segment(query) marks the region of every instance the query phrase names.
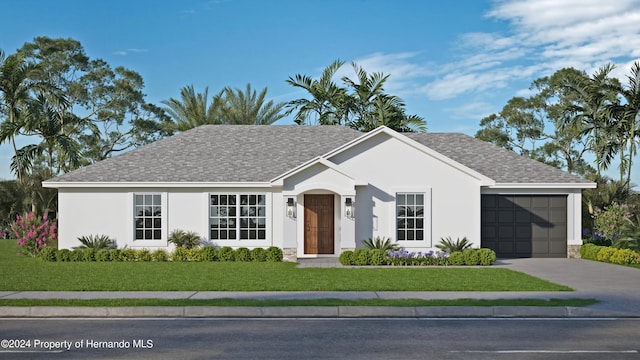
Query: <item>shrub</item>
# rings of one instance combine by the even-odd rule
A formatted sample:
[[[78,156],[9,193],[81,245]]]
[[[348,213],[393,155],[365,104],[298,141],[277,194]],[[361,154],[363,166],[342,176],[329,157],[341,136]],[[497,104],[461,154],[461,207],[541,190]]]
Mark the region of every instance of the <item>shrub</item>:
[[[82,236],[78,238],[78,239],[82,245],[73,248],[76,249],[82,249],[89,248],[98,250],[101,249],[113,249],[117,247],[115,241],[110,238],[106,235],[90,235],[88,236]]]
[[[83,261],[83,251],[79,249],[73,249],[70,253],[69,257],[69,261],[74,262],[78,262]]]
[[[391,239],[389,238],[377,236],[375,239],[370,238],[367,240],[361,240],[362,244],[369,250],[378,249],[385,251],[389,250],[394,251],[399,250],[399,246],[395,243],[392,243]]]
[[[203,260],[204,261],[216,261],[218,258],[218,252],[215,246],[206,246],[201,249]]]
[[[266,249],[266,260],[269,262],[282,262],[283,260],[283,253],[281,249],[277,247],[273,246],[270,247]]]
[[[479,258],[479,265],[487,266],[492,265],[495,263],[497,257],[495,252],[491,249],[486,248],[482,248],[477,250],[477,251]]]
[[[66,262],[70,261],[70,252],[72,252],[68,249],[60,249],[56,254],[56,261],[61,262]]]
[[[105,262],[110,261],[109,250],[105,249],[99,249],[101,250],[97,250],[95,256],[95,260],[99,262]]]
[[[247,262],[251,260],[250,257],[250,250],[245,247],[241,247],[235,250],[235,261],[240,262]]]
[[[460,265],[464,265],[465,263],[463,252],[459,251],[455,251],[450,254],[448,258],[448,264],[457,266]]]
[[[639,256],[635,251],[628,249],[616,249],[614,253],[611,255],[610,260],[611,263],[627,265],[632,264],[639,264],[640,260]]]
[[[218,256],[220,260],[220,261],[224,261],[226,262],[235,260],[235,254],[234,250],[230,247],[229,246],[225,246],[219,249]]]
[[[467,249],[463,251],[464,264],[470,266],[479,265],[480,261],[480,257],[478,252],[477,250],[479,249]]]
[[[189,250],[185,248],[181,247],[176,247],[173,252],[171,256],[171,260],[175,262],[185,262],[189,260]]]
[[[147,262],[152,260],[152,258],[151,253],[149,249],[144,248],[137,251],[136,258],[137,261],[142,261]]]
[[[202,241],[201,237],[195,232],[191,231],[185,232],[187,231],[177,229],[171,232],[168,239],[168,243],[172,243],[178,247],[188,249],[190,249],[198,247]]]
[[[262,248],[255,248],[250,251],[250,253],[251,261],[256,262],[265,262],[266,260],[266,250]]]
[[[597,255],[600,250],[603,246],[596,245],[594,244],[588,243],[583,245],[582,245],[580,249],[580,254],[582,259],[597,260]]]
[[[381,249],[373,249],[369,251],[370,257],[370,265],[378,266],[387,264],[386,263],[387,255],[386,251],[385,251]]]
[[[136,261],[137,257],[137,253],[135,249],[129,248],[124,248],[126,249],[121,249],[119,255],[120,261],[129,262]]]
[[[623,204],[621,205],[615,202],[603,209],[595,209],[593,215],[594,233],[607,240],[614,241],[620,237],[623,227],[629,223],[632,215],[629,210],[628,205]]]
[[[109,252],[109,257],[110,261],[114,262],[117,261],[122,261],[120,255],[120,249],[110,249]]]
[[[152,261],[161,262],[167,261],[169,260],[169,256],[166,250],[162,249],[155,249],[151,254],[151,259]]]
[[[341,253],[339,257],[339,262],[343,265],[347,266],[349,265],[353,265],[353,256],[354,252],[350,250],[346,250]]]
[[[471,242],[465,237],[461,239],[459,238],[454,242],[450,237],[442,238],[439,244],[435,247],[444,252],[452,253],[458,251],[462,252],[472,246]]]
[[[369,250],[362,248],[358,249],[356,249],[353,253],[353,261],[354,265],[364,266],[365,265],[369,265],[371,260],[369,252]]]
[[[188,261],[199,262],[201,262],[205,260],[204,258],[204,254],[201,248],[190,248],[192,249],[188,249],[187,258],[188,256]]]
[[[56,261],[56,254],[58,250],[56,248],[50,247],[46,247],[39,252],[38,257],[43,260],[51,262]]]
[[[11,224],[11,229],[17,241],[16,243],[20,250],[20,254],[25,254],[34,257],[43,249],[47,247],[57,247],[57,235],[56,231],[57,227],[55,221],[49,221],[46,214],[42,217],[36,216],[32,212],[23,216],[17,215],[15,222]]]
[[[615,253],[616,249],[611,247],[601,247],[601,248],[597,254],[596,259],[597,261],[610,262],[611,256]]]
[[[84,248],[86,249],[81,249],[82,253],[82,261],[89,262],[95,261],[95,256],[96,250],[92,248]]]

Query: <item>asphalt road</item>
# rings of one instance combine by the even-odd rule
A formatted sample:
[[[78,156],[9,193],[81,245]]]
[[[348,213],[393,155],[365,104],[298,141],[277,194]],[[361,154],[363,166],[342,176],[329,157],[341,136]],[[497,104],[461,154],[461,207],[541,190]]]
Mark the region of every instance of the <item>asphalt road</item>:
[[[0,358],[13,359],[291,359],[559,359],[640,359],[638,336],[640,332],[640,319],[103,319],[0,319]]]

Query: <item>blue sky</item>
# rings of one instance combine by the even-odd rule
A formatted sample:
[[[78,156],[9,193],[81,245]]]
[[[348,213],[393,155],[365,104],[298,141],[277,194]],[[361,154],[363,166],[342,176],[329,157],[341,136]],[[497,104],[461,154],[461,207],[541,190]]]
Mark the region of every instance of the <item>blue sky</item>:
[[[178,98],[181,87],[192,83],[198,92],[208,85],[210,95],[227,86],[242,88],[249,82],[255,90],[268,87],[268,97],[276,101],[288,101],[306,95],[284,82],[288,77],[300,73],[316,76],[334,60],[355,61],[369,72],[391,74],[385,90],[404,99],[408,113],[425,117],[430,132],[455,131],[474,135],[482,117],[499,111],[510,97],[527,94],[531,80],[550,74],[563,67],[571,66],[590,72],[609,62],[616,64],[615,75],[623,77],[634,60],[640,59],[640,0],[526,0],[518,1],[460,0],[456,1],[380,0],[333,0],[313,1],[279,0],[184,0],[180,1],[140,0],[81,1],[77,0],[0,0],[0,48],[9,54],[37,36],[69,37],[80,41],[91,58],[102,58],[114,67],[121,65],[139,72],[145,80],[147,101],[157,104],[172,97]],[[0,178],[11,178],[8,164],[12,151],[7,143],[0,145]],[[640,181],[640,167],[633,177]],[[350,75],[347,65],[341,75]],[[291,123],[290,118],[279,123]]]

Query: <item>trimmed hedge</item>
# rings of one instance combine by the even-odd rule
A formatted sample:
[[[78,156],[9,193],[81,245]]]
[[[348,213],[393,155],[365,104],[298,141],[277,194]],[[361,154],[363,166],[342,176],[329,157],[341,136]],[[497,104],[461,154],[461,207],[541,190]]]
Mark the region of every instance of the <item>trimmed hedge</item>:
[[[616,264],[626,265],[633,264],[640,264],[640,258],[639,254],[632,250],[628,249],[620,249],[607,246],[600,246],[588,243],[581,246],[580,252],[582,259],[592,260]]]
[[[159,249],[152,251],[148,249],[134,249],[130,248],[118,249],[76,249],[72,250],[66,249],[45,248],[37,255],[40,259],[51,262],[92,261],[102,262],[119,261],[133,262],[138,261],[143,262],[156,261],[154,262],[169,261],[179,262],[228,261],[279,262],[283,261],[283,253],[281,249],[276,247],[250,249],[242,247],[235,250],[228,246],[218,249],[212,246],[203,246],[205,247],[188,249],[180,247],[176,247],[173,252],[169,253],[163,249]]]
[[[494,251],[486,248],[476,249],[467,249],[463,251],[457,251],[450,254],[430,251],[425,253],[420,252],[416,253],[409,252],[405,250],[391,251],[386,252],[378,249],[371,249],[360,248],[353,251],[349,250],[342,252],[339,257],[340,264],[347,266],[351,265],[362,266],[372,265],[375,266],[387,265],[396,266],[427,266],[450,265],[486,266],[493,265],[496,260],[496,255]]]

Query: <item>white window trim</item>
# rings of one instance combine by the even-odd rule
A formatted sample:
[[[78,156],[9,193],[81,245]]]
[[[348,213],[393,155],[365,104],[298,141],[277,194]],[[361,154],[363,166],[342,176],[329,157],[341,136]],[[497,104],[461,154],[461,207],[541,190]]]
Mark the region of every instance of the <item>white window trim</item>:
[[[268,192],[254,191],[244,191],[240,192],[236,191],[225,191],[215,192],[216,191],[207,193],[206,200],[206,241],[211,244],[221,247],[224,246],[241,247],[266,247],[271,246],[272,218],[272,193]],[[211,195],[236,195],[238,209],[236,213],[236,224],[237,238],[228,240],[211,239],[210,226],[210,201]],[[244,240],[240,239],[240,214],[239,205],[241,195],[265,195],[265,239],[257,240],[248,239]]]
[[[138,192],[132,192],[128,193],[129,209],[128,219],[129,223],[128,229],[129,229],[128,237],[131,241],[132,247],[166,247],[168,243],[167,241],[168,237],[167,229],[168,225],[168,205],[167,203],[168,199],[167,192],[155,192],[142,191]],[[161,240],[137,240],[135,237],[135,195],[161,195]]]
[[[432,191],[431,187],[420,187],[418,188],[396,188],[392,189],[394,199],[390,207],[390,215],[389,213],[390,224],[389,229],[393,229],[392,237],[394,242],[400,246],[408,249],[411,248],[417,248],[432,247]],[[424,234],[423,240],[402,240],[400,242],[397,238],[397,194],[399,193],[424,194],[424,226],[423,230]]]

